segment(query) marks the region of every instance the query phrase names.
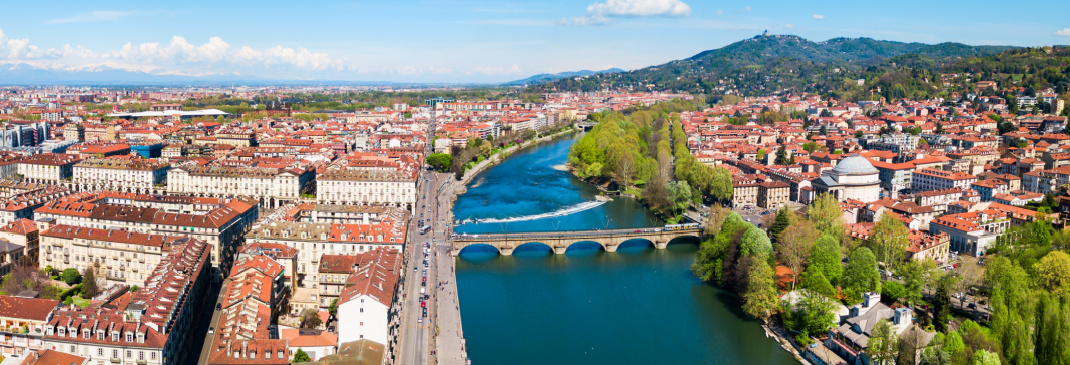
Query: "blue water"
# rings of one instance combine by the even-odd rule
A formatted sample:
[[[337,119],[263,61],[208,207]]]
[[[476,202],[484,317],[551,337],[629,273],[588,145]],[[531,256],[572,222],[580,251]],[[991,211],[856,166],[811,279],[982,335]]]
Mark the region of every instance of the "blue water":
[[[625,242],[614,254],[602,251],[597,244],[573,245],[565,255],[555,255],[545,246],[530,243],[517,248],[511,256],[501,256],[490,246],[472,246],[462,251],[456,269],[461,313],[469,357],[476,364],[799,364],[763,332],[758,323],[743,316],[736,296],[700,282],[688,271],[697,249],[693,241],[672,241],[666,250],[651,249],[646,241]],[[455,216],[462,219],[522,219],[509,222],[469,224],[456,228],[457,233],[544,230],[562,229],[621,228],[661,224],[642,206],[631,199],[620,199],[585,210],[557,217],[525,220],[593,201],[597,190],[551,166],[565,164],[572,137],[522,151],[473,180],[473,186],[455,202]]]

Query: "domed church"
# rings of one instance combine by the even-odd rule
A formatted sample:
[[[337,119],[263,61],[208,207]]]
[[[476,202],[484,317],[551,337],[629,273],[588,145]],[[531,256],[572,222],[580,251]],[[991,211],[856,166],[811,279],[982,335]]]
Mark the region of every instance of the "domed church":
[[[845,158],[832,169],[824,172],[820,178],[812,180],[811,184],[816,196],[827,192],[832,194],[840,201],[854,199],[867,203],[880,199],[879,172],[866,158],[856,154]]]

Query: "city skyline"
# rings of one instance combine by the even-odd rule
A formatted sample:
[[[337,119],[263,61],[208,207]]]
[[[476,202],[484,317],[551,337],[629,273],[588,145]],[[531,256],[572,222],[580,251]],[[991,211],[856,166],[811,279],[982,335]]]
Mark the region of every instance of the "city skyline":
[[[1070,40],[1070,25],[1056,16],[1070,9],[1068,3],[1039,4],[1047,10],[1030,13],[1030,22],[991,19],[991,11],[1002,4],[994,2],[936,4],[904,1],[893,8],[876,4],[714,3],[685,0],[534,1],[492,2],[425,1],[416,6],[385,3],[364,4],[327,1],[300,7],[274,4],[188,2],[172,8],[128,1],[99,4],[65,3],[46,13],[35,3],[9,4],[10,10],[0,16],[0,61],[7,69],[19,64],[55,70],[78,71],[115,69],[156,74],[301,81],[380,81],[430,83],[495,83],[521,79],[535,74],[615,68],[630,70],[684,58],[768,31],[774,34],[794,34],[817,42],[838,37],[861,37],[906,42],[1031,46],[1065,44]]]

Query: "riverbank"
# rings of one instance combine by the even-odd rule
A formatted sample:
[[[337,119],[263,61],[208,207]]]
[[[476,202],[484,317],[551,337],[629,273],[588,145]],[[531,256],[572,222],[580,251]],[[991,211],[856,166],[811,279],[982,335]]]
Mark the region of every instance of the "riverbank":
[[[557,132],[554,134],[526,141],[520,145],[511,146],[500,151],[475,165],[466,171],[462,178],[453,182],[460,189],[456,195],[464,194],[464,187],[476,176],[486,168],[497,164],[503,161],[512,153],[518,150],[536,145],[541,142],[550,141],[561,136],[567,135],[579,131],[574,127]]]

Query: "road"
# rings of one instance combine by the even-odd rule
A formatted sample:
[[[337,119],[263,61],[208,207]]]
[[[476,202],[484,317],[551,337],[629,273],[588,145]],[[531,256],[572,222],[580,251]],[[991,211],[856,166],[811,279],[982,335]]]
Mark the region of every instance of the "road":
[[[214,334],[207,334],[208,327],[214,328],[218,322],[219,318],[221,312],[215,309],[217,304],[221,304],[225,293],[222,292],[222,288],[227,284],[227,280],[219,284],[213,283],[206,294],[204,304],[201,308],[201,314],[204,311],[211,311],[212,315],[208,316],[198,316],[194,318],[196,326],[193,333],[204,334],[204,340],[200,343],[192,340],[190,346],[193,351],[199,350],[199,357],[188,356],[185,363],[188,365],[196,364],[203,365],[207,364],[214,339]],[[191,336],[190,339],[195,339],[200,338],[200,336]]]

